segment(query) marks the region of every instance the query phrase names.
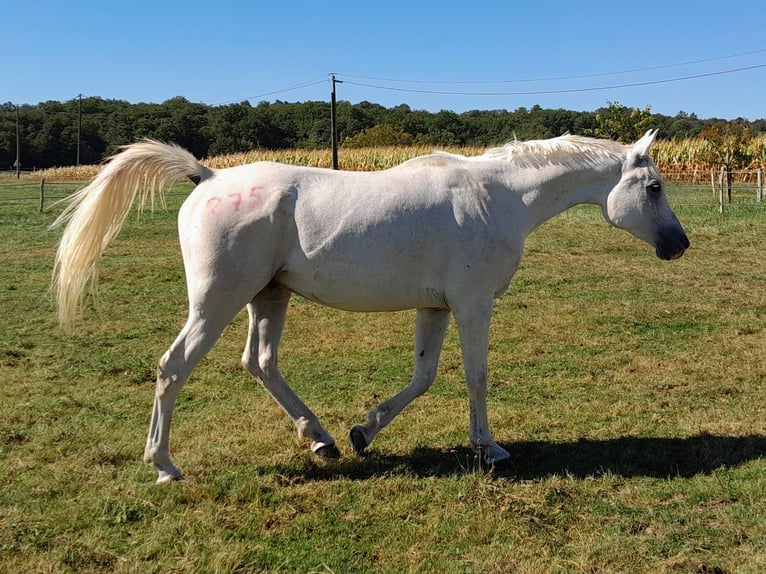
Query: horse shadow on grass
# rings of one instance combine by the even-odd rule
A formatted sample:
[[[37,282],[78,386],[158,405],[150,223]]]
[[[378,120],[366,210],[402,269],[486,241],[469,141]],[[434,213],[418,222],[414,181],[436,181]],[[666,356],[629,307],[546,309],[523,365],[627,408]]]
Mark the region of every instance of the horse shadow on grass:
[[[579,478],[609,475],[628,477],[690,477],[700,474],[710,474],[722,467],[734,467],[766,456],[766,435],[728,436],[701,434],[683,438],[623,437],[602,440],[582,439],[573,442],[525,441],[501,444],[511,455],[512,463],[506,468],[492,474],[513,480],[539,480],[554,476],[573,476]],[[289,477],[311,481],[331,480],[341,477],[358,480],[394,475],[406,475],[422,477],[446,476],[481,471],[474,454],[469,448],[461,446],[444,449],[417,447],[408,455],[392,455],[376,452],[374,448],[360,457],[344,456],[339,461],[281,466],[270,470]]]

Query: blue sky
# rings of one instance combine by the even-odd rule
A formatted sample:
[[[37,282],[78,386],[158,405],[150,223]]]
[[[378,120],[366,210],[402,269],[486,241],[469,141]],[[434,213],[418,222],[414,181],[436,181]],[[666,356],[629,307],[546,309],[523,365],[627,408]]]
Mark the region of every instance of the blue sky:
[[[355,103],[365,100],[389,107],[404,103],[415,109],[465,111],[475,109],[560,108],[587,112],[614,102],[671,116],[681,111],[702,117],[766,119],[766,7],[762,0],[710,3],[643,0],[602,2],[541,1],[427,2],[388,0],[381,2],[317,1],[161,0],[99,1],[5,0],[0,4],[3,26],[0,43],[4,64],[0,80],[0,102],[35,104],[47,100],[68,101],[80,95],[140,102],[161,102],[176,96],[212,105],[236,102],[329,100],[331,73],[344,83],[337,86],[338,99]]]

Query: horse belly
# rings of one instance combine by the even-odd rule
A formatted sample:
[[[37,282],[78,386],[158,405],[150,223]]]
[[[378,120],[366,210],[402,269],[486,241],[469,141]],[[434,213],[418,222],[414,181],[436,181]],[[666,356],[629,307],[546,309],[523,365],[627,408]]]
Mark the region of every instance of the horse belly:
[[[303,264],[293,265],[276,275],[275,280],[295,292],[315,302],[335,308],[351,311],[392,311],[426,307],[446,307],[444,280],[428,261],[402,260],[361,259],[348,261],[325,260],[305,260]]]

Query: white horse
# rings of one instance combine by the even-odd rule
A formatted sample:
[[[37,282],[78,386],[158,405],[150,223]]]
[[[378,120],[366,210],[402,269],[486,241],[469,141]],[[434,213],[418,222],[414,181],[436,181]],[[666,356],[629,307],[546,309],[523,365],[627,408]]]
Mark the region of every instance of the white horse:
[[[414,372],[410,383],[396,395],[368,412],[364,423],[350,429],[352,450],[360,454],[398,413],[432,384],[451,314],[457,322],[470,404],[470,444],[487,466],[507,463],[510,454],[494,441],[488,424],[486,403],[488,335],[494,300],[505,291],[520,262],[526,236],[542,223],[575,204],[598,204],[607,222],[651,244],[662,260],[681,257],[690,243],[667,201],[661,176],[648,153],[657,131],[650,131],[633,145],[567,135],[549,140],[510,143],[475,158],[436,152],[384,171],[365,173],[288,166],[265,162],[218,170],[203,167],[190,153],[178,147],[148,140],[129,145],[111,159],[92,183],[75,194],[56,223],[68,222],[55,259],[54,282],[61,323],[68,323],[79,313],[86,284],[95,279],[97,260],[120,229],[137,195],[142,205],[185,176],[198,184],[179,210],[178,225],[189,299],[188,321],[159,362],[154,405],[144,458],[157,467],[159,483],[181,477],[169,454],[169,433],[176,397],[195,366],[215,343],[228,323],[246,305],[249,316],[249,333],[241,362],[283,408],[317,455],[333,459],[340,454],[331,435],[283,379],[278,368],[278,348],[291,292],[321,304],[350,311],[387,311],[416,309]]]

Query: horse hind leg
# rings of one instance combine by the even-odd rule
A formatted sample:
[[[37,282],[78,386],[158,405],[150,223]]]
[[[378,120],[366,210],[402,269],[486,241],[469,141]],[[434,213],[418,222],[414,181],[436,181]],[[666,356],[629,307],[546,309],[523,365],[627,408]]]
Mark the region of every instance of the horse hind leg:
[[[264,388],[289,416],[296,427],[300,438],[311,439],[311,450],[320,457],[334,459],[339,457],[340,453],[331,435],[324,429],[316,416],[291,389],[280,373],[278,366],[278,349],[285,322],[290,292],[282,287],[267,287],[257,295],[247,307],[249,318],[249,329],[248,338],[242,357],[243,366],[259,381]]]
[[[169,453],[169,439],[171,423],[177,397],[194,368],[213,346],[221,335],[225,327],[245,304],[235,304],[236,297],[230,297],[231,293],[209,290],[201,305],[190,305],[190,313],[185,325],[175,340],[158,363],[156,390],[149,431],[144,454],[144,462],[153,464],[158,472],[157,484],[179,479],[182,474],[172,462]],[[217,292],[222,296],[216,297]]]
[[[388,400],[369,411],[366,416],[366,422],[361,425],[356,425],[350,430],[349,438],[355,453],[361,454],[381,430],[386,426],[410,403],[429,389],[435,378],[440,355],[450,318],[450,311],[439,309],[417,309],[415,344],[415,364],[413,376],[408,386]]]
[[[155,399],[153,407],[151,421],[144,454],[144,462],[153,464],[158,472],[158,484],[181,478],[180,472],[170,459],[169,450],[169,438],[171,422],[177,397],[194,367],[213,345],[220,335],[223,328],[215,328],[198,318],[190,316],[186,324],[174,342],[158,363]]]

